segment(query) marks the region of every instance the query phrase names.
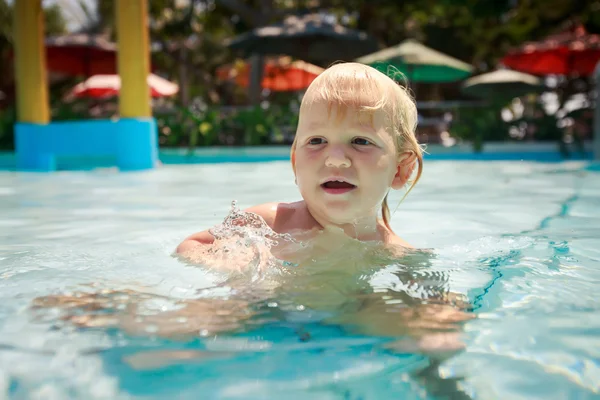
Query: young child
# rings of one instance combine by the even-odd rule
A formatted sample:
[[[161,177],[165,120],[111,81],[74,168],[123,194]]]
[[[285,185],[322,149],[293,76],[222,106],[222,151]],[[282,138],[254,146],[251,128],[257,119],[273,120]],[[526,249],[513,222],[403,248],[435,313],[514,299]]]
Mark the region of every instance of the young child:
[[[303,200],[293,203],[268,203],[252,207],[245,211],[261,216],[271,229],[277,233],[305,239],[321,235],[318,240],[323,243],[339,242],[343,237],[363,242],[377,241],[392,247],[410,248],[411,246],[395,234],[390,227],[390,215],[387,199],[390,189],[404,189],[417,166],[417,174],[409,189],[415,185],[422,173],[422,151],[415,137],[417,118],[416,105],[406,89],[384,74],[371,67],[357,63],[342,63],[330,67],[313,81],[302,100],[297,131],[291,150],[291,161],[297,184]],[[190,235],[177,248],[176,253],[193,260],[195,251],[214,242],[215,238],[208,230]]]
[[[291,163],[303,200],[293,203],[270,203],[256,206],[246,210],[252,218],[239,220],[259,232],[271,231],[295,239],[292,244],[307,243],[311,245],[284,249],[280,246],[245,246],[243,229],[237,238],[222,237],[219,229],[195,233],[183,241],[175,251],[184,258],[221,269],[229,268],[250,270],[264,259],[266,269],[273,265],[271,255],[301,267],[290,269],[291,273],[260,280],[250,285],[244,281],[226,281],[227,285],[235,286],[237,295],[227,299],[199,298],[180,302],[183,308],[149,316],[137,316],[137,303],[142,304],[148,294],[127,292],[128,312],[109,319],[73,312],[65,317],[79,326],[107,326],[113,323],[134,334],[146,332],[146,324],[151,323],[156,334],[167,335],[196,334],[201,331],[210,334],[237,329],[246,323],[266,299],[275,299],[326,313],[325,322],[350,327],[359,332],[388,337],[412,337],[414,341],[398,345],[405,351],[411,348],[417,351],[455,351],[463,346],[457,338],[460,323],[471,318],[445,290],[445,281],[428,291],[424,286],[415,299],[399,288],[383,292],[373,290],[361,276],[393,263],[411,247],[391,230],[387,197],[390,190],[404,188],[417,168],[416,177],[409,189],[414,186],[422,171],[422,151],[415,137],[417,114],[415,103],[405,89],[381,72],[362,64],[344,63],[330,67],[313,81],[302,101],[297,132],[291,151]],[[36,307],[62,307],[69,310],[92,305],[98,309],[109,308],[114,292],[79,296],[47,296],[37,300]],[[419,285],[412,280],[419,279],[418,268],[414,274],[408,268],[403,279],[413,289]],[[392,257],[381,256],[382,246]],[[432,296],[425,301],[421,296],[429,292]],[[430,278],[427,285],[435,285]]]

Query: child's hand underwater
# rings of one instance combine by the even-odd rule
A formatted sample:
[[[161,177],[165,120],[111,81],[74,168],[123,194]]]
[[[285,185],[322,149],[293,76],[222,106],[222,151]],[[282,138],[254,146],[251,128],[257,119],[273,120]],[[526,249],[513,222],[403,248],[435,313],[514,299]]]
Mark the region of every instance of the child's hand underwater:
[[[39,311],[50,308],[60,309],[62,313],[61,320],[65,322],[81,328],[118,328],[132,336],[155,336],[175,338],[206,336],[226,331],[231,332],[241,328],[252,315],[247,302],[240,300],[218,299],[197,299],[175,300],[152,294],[126,290],[106,290],[95,293],[76,293],[68,295],[56,295],[41,297],[34,300],[32,309]],[[156,310],[148,312],[148,304],[156,301],[170,303],[169,311]]]

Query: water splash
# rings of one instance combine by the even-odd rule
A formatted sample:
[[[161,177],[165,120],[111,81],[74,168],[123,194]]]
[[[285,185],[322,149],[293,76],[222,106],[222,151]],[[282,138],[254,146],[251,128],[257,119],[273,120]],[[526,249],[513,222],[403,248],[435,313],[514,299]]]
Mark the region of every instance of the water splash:
[[[208,230],[216,239],[221,240],[238,236],[246,240],[239,244],[251,245],[258,241],[266,245],[270,248],[276,245],[281,241],[285,241],[298,243],[290,234],[279,234],[273,231],[262,217],[257,214],[248,212],[242,211],[237,207],[237,201],[233,200],[231,204],[231,209],[223,223]]]
[[[210,267],[215,266],[229,270],[236,270],[255,280],[264,278],[266,274],[282,272],[282,268],[294,266],[292,263],[279,259],[272,254],[271,249],[281,244],[303,245],[288,234],[280,234],[273,231],[262,217],[257,214],[240,210],[235,199],[231,205],[231,210],[222,223],[209,229],[209,233],[216,239],[214,245],[201,249],[195,260]]]

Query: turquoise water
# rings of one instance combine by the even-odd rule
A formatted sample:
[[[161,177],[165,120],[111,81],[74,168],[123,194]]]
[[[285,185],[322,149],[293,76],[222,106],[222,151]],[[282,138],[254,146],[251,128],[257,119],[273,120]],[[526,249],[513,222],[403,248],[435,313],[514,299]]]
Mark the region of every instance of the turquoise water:
[[[572,145],[567,149],[570,154],[566,157],[559,152],[556,143],[550,142],[500,142],[486,144],[482,153],[474,153],[470,144],[463,144],[451,147],[447,147],[437,144],[428,145],[425,156],[426,160],[464,161],[468,160],[487,161],[519,161],[560,162],[565,160],[588,161],[593,159],[592,144],[586,143],[583,151]],[[158,155],[160,162],[166,165],[195,164],[236,163],[284,161],[289,161],[289,146],[255,146],[251,147],[205,147],[197,148],[192,151],[184,148],[161,148]],[[110,167],[116,164],[116,159],[109,157],[58,157],[57,162],[57,170],[89,170],[100,167]],[[14,152],[0,151],[0,171],[16,171],[16,158]]]
[[[39,399],[269,398],[362,399],[402,398],[545,399],[591,399],[600,397],[600,306],[596,294],[600,281],[600,173],[586,170],[584,163],[480,162],[436,161],[427,163],[423,180],[394,214],[392,226],[406,241],[432,251],[387,264],[352,264],[351,272],[334,270],[316,271],[318,280],[298,274],[282,280],[280,292],[261,297],[265,280],[246,286],[238,297],[235,285],[223,285],[223,277],[170,257],[175,245],[190,233],[220,223],[229,212],[231,200],[237,199],[241,208],[268,201],[292,201],[299,198],[287,161],[190,165],[167,165],[154,171],[126,174],[105,170],[43,174],[0,172],[0,398]],[[430,357],[412,352],[389,350],[390,337],[364,333],[345,324],[325,323],[329,314],[309,305],[315,296],[334,303],[336,289],[348,299],[354,289],[395,299],[421,299],[441,288],[466,295],[477,318],[462,324],[466,348],[428,369]],[[252,299],[263,314],[233,332],[201,329],[194,335],[176,339],[159,337],[157,325],[144,322],[178,310],[179,301],[230,299]],[[101,290],[131,291],[129,297],[112,298],[109,308],[74,307],[71,312],[99,326],[82,328],[81,319],[64,320],[64,308],[32,309],[36,297],[91,292],[95,307],[112,295]],[[117,314],[136,301],[144,306],[136,312],[143,332],[102,325],[102,318]],[[213,323],[227,325],[230,314],[221,309]],[[317,288],[327,295],[310,295]],[[402,197],[395,193],[391,205]]]

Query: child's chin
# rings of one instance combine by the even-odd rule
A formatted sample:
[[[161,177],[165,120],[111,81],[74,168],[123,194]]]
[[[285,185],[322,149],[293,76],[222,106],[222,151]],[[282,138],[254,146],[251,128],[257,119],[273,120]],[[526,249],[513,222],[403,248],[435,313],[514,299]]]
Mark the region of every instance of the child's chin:
[[[342,218],[346,217],[347,218],[352,218],[352,211],[354,207],[353,203],[343,199],[330,199],[324,203],[325,212],[329,215],[338,217]]]
[[[312,207],[315,211],[319,210],[318,212],[326,217],[330,221],[337,224],[346,224],[356,219],[356,204],[348,199],[345,199],[341,198],[316,199],[312,203]]]

